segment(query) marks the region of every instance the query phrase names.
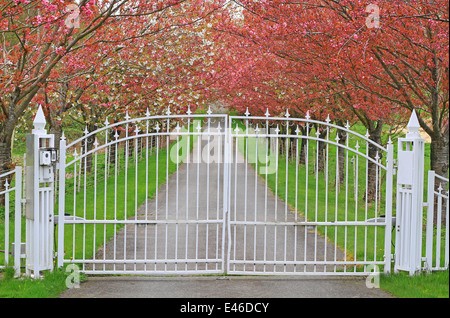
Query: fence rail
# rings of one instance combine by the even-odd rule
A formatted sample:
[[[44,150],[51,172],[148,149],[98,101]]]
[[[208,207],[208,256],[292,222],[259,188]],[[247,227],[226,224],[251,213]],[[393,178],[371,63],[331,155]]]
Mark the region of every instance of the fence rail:
[[[429,171],[428,176],[428,186],[426,228],[425,265],[427,271],[447,270],[449,265],[449,179],[448,179],[436,174],[435,171]]]
[[[4,202],[3,206],[0,205],[0,212],[0,253],[4,253],[4,257],[0,260],[0,269],[4,269],[6,267],[11,265],[11,255],[13,255],[13,264],[16,276],[20,275],[21,239],[21,223],[22,211],[21,207],[22,199],[22,167],[18,166],[15,169],[0,175],[0,184],[2,185],[0,193],[0,202]],[[14,241],[14,250],[11,250],[11,242]],[[14,216],[14,222],[10,219]]]

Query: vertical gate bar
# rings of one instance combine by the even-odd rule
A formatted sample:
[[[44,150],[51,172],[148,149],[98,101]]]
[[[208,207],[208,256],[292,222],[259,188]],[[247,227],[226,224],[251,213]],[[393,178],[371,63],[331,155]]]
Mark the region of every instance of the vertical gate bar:
[[[211,135],[211,119],[212,118],[208,117],[207,122],[207,137],[208,142],[207,147],[208,151],[207,152],[207,182],[206,188],[207,186],[206,195],[206,220],[209,220],[210,206],[209,202],[210,198],[209,193],[210,195],[210,181],[209,183],[210,175],[210,153],[211,147],[210,149]],[[206,253],[205,258],[208,259],[209,253],[209,223],[207,223],[206,226]],[[208,263],[205,263],[205,270],[208,270]]]
[[[285,202],[285,216],[284,221],[287,222],[288,193],[288,167],[289,161],[288,163],[289,155],[289,137],[288,137],[290,133],[289,126],[289,122],[287,119],[286,124],[286,129],[285,150]],[[284,225],[284,263],[285,261],[284,268],[284,272],[286,272],[287,266],[286,267],[287,255],[287,227],[288,226]]]
[[[391,263],[392,259],[391,257],[392,231],[391,233],[392,225],[392,203],[393,175],[394,147],[390,136],[387,147],[386,175],[385,206],[385,242],[384,261],[385,259],[384,272],[385,274],[389,274],[391,271]]]
[[[63,266],[64,260],[64,240],[65,226],[64,222],[65,206],[65,195],[66,191],[65,187],[66,177],[65,179],[66,159],[66,140],[63,133],[60,142],[60,147],[59,170],[59,182],[58,205],[58,255],[57,261],[58,259],[57,267],[60,268]],[[75,179],[76,173],[75,171],[74,177]],[[19,239],[20,242],[20,236]]]
[[[229,169],[229,151],[228,147],[230,126],[228,122],[228,118],[226,115],[224,118],[224,131],[223,144],[224,148],[223,157],[223,188],[222,193],[223,197],[222,206],[222,238],[221,247],[222,245],[221,254],[221,271],[224,275],[228,273],[227,267],[229,262],[229,258],[225,259],[225,254],[226,256],[225,250],[227,247],[227,238],[225,234],[229,226],[229,222],[227,222],[227,217],[229,214],[229,207],[228,200],[229,194],[228,187],[229,181],[228,177]]]
[[[306,123],[306,140],[305,161],[305,213],[305,220],[308,221],[308,199],[309,179],[308,181],[309,175],[309,122],[308,120]],[[304,238],[304,261],[307,261],[307,241],[308,237],[307,232],[308,234],[307,227],[306,226],[304,233],[305,233]],[[306,118],[309,120],[309,113],[308,111]],[[304,272],[306,272],[306,266],[304,266]]]
[[[355,177],[354,185],[355,189],[354,190],[354,196],[355,212],[355,216],[354,218],[355,222],[358,221],[358,189],[359,185],[358,181],[359,171],[359,142],[357,141],[355,148],[357,152],[355,156],[355,172],[354,179]],[[357,262],[357,240],[358,226],[355,225],[354,230],[355,231],[354,236],[354,259],[353,261]],[[357,268],[356,263],[354,267],[354,272],[356,272]]]
[[[51,190],[47,189],[43,191],[44,201],[44,206],[45,210],[42,211],[52,211],[48,213],[50,214],[45,214],[46,218],[42,219],[44,220],[44,231],[42,234],[43,242],[45,242],[45,266],[49,266],[48,262],[52,263],[51,264],[50,267],[50,271],[53,267],[52,248],[52,242],[49,235],[47,235],[51,233],[50,225],[51,226],[50,220],[52,216],[48,215],[53,213],[53,210],[51,206],[50,193]],[[50,260],[47,259],[48,255],[50,255]],[[46,217],[50,217],[50,219],[48,218]]]
[[[36,204],[37,208],[37,212],[35,215],[35,220],[38,219],[38,222],[35,221],[34,234],[36,244],[34,244],[34,248],[35,276],[36,278],[40,277],[40,269],[44,259],[42,256],[45,255],[43,236],[44,231],[43,230],[44,225],[43,219],[43,215],[42,211],[44,210],[44,201],[42,193],[42,190],[38,188],[36,191],[39,194],[37,195],[39,202]]]
[[[45,255],[47,255],[47,251],[46,249],[44,237],[45,229],[46,222],[44,222],[44,215],[43,211],[45,211],[45,205],[44,190],[38,188],[38,211],[40,222],[38,223],[36,237],[38,238],[36,246],[38,246],[39,250],[38,254],[35,254],[36,259],[38,268],[38,277],[41,265],[45,266]]]
[[[230,212],[231,197],[230,193],[231,187],[230,183],[231,177],[232,143],[232,137],[231,133],[232,125],[231,121],[232,121],[231,117],[226,116],[224,117],[225,125],[225,135],[224,164],[224,195],[223,202],[224,206],[223,221],[222,261],[223,267],[225,274],[229,273],[230,267],[231,228],[230,227]],[[226,247],[226,253],[224,252]]]
[[[248,184],[247,180],[248,176],[248,150],[249,136],[248,138],[249,131],[248,120],[248,116],[247,116],[245,125],[246,129],[244,133],[245,156],[244,163],[245,167],[244,192],[244,221],[246,222],[248,221],[247,216],[247,190]],[[244,232],[243,253],[243,262],[244,260],[243,268],[244,272],[246,269],[246,258],[247,236],[247,226],[245,222],[244,224]]]
[[[326,139],[326,150],[325,171],[325,222],[328,222],[328,184],[329,162],[329,138],[330,126],[327,125],[326,130],[327,128]],[[324,240],[324,261],[327,261],[327,240]],[[328,228],[329,227],[325,226],[325,231],[324,235],[326,239],[328,236],[328,231],[327,233]],[[327,265],[325,263],[324,268],[324,272],[326,272],[326,267]],[[327,123],[330,123],[329,116],[327,118]]]
[[[340,163],[339,158],[340,146],[339,142],[340,138],[339,136],[338,129],[336,133],[336,140],[337,144],[336,149],[336,162],[335,183],[335,188],[336,186],[335,195],[335,212],[334,221],[337,222],[338,220],[338,201],[341,183],[340,185]],[[335,245],[334,250],[334,257],[333,259],[334,263],[333,272],[337,272],[337,253],[338,247],[337,249],[338,226],[334,226],[334,241]]]
[[[217,173],[217,196],[216,200],[217,205],[216,220],[216,254],[215,256],[217,260],[219,257],[219,236],[220,204],[220,163],[222,162],[221,157],[221,134],[220,136],[221,131],[220,120],[218,125],[219,125],[217,130],[218,132],[216,148],[218,152],[217,157],[216,155]],[[216,260],[216,272],[218,269],[219,264]]]
[[[412,198],[412,194],[405,192],[404,194],[405,198],[404,200],[405,204],[405,208],[401,211],[410,211]],[[405,231],[401,231],[403,234],[402,241],[405,242],[410,239],[410,233],[411,229],[410,227]],[[404,219],[403,225],[404,224],[411,224],[411,222],[410,215],[407,213],[403,213]],[[402,253],[404,259],[402,263],[407,265],[408,259],[408,254],[403,251],[403,252]],[[405,244],[403,244],[402,247],[403,250],[405,249]]]
[[[201,150],[203,138],[203,133],[202,135],[201,130],[200,121],[198,122],[197,131],[198,136],[197,139],[197,166],[196,187],[196,217],[197,221],[199,218],[199,196],[200,190],[199,192],[200,178],[199,180],[200,172],[200,162],[202,161],[201,154],[200,150]],[[198,260],[198,254],[199,240],[198,235],[199,225],[197,222],[195,226],[196,227],[195,242],[195,259]],[[195,267],[196,272],[198,269],[198,264],[196,260]]]
[[[444,268],[447,269],[448,269],[449,263],[449,197],[448,184],[447,182],[447,187],[446,206],[446,214],[445,241],[445,251]]]
[[[263,247],[264,255],[263,257],[264,261],[263,272],[266,272],[266,265],[265,263],[267,259],[267,227],[266,222],[267,224],[268,204],[268,173],[269,175],[268,167],[270,159],[269,150],[269,122],[270,121],[266,120],[266,124],[265,153],[265,181],[264,214],[264,242]],[[265,114],[268,114],[268,110],[267,113]]]
[[[104,184],[104,218],[103,218],[106,222],[107,218],[107,183],[109,172],[109,164],[110,160],[109,159],[111,151],[110,150],[110,146],[106,147],[105,148],[105,162],[104,179],[105,177]],[[106,223],[104,223],[103,230],[103,260],[106,260]],[[108,130],[106,130],[105,133],[105,145],[109,145],[108,138]],[[104,262],[103,267],[103,271],[107,270],[106,269],[106,265]],[[108,120],[106,120],[105,125],[108,125]]]
[[[88,138],[87,136],[88,132],[86,127],[85,133],[84,144],[84,173],[83,182],[84,180],[83,189],[83,219],[87,219],[87,214],[86,208],[87,210],[87,158],[88,160],[87,149]],[[83,237],[82,244],[83,244],[82,248],[83,252],[82,256],[83,262],[83,270],[85,270],[85,265],[84,261],[86,260],[86,223],[83,223]]]
[[[276,153],[275,166],[275,195],[277,198],[278,194],[278,181],[279,159],[279,154],[280,150],[279,143],[279,133],[280,131],[279,126],[277,123],[276,134],[276,145],[275,149]],[[273,271],[276,272],[277,250],[277,227],[275,224],[274,229],[274,262]],[[278,204],[277,206],[278,201],[279,200],[275,199],[275,205],[274,209],[275,217],[275,222],[279,221],[278,220]]]
[[[78,185],[78,192],[82,191],[81,190],[81,183],[82,177],[81,179],[82,173],[82,160],[83,162],[82,157],[80,160],[79,169],[78,174],[79,172]],[[81,146],[80,148],[80,156],[82,156],[83,152],[83,148]]]
[[[401,260],[399,252],[400,251],[401,237],[399,234],[398,229],[399,225],[402,221],[402,216],[403,210],[401,190],[400,186],[398,182],[396,182],[396,216],[395,237],[395,244],[394,253],[395,257],[394,268],[394,272],[397,273],[398,271],[398,264],[399,264]]]
[[[138,157],[139,153],[138,152],[139,142],[138,142],[140,137],[138,136],[139,132],[139,129],[137,124],[136,123],[135,132],[136,136],[135,141],[135,152],[134,150],[135,156],[135,186],[134,190],[135,194],[134,201],[135,199],[135,222],[138,220],[138,174],[139,176],[138,169]],[[137,223],[134,224],[134,260],[137,260]],[[136,272],[136,263],[134,263],[134,269]]]
[[[118,191],[117,187],[118,171],[118,139],[119,135],[116,129],[115,136],[115,149],[114,180],[114,220],[117,220],[117,199],[118,195],[117,191]],[[113,259],[116,260],[116,239],[117,225],[118,224],[114,223],[113,250]],[[114,262],[113,267],[113,271],[117,270],[116,269],[116,265]]]
[[[403,213],[405,210],[405,193],[397,182],[397,205],[396,228],[395,251],[396,259],[394,263],[394,269],[395,273],[398,273],[399,267],[403,262],[404,257],[404,253],[402,252],[401,248],[403,241],[404,231],[398,231],[399,225],[404,223],[404,218]]]
[[[368,168],[369,160],[367,159],[369,155],[369,142],[370,141],[366,140],[366,151],[365,153],[367,157],[366,156],[365,163],[366,163],[365,168],[365,216],[365,220],[369,219],[368,218],[368,182],[369,172]],[[366,263],[367,259],[368,237],[368,229],[366,225],[365,227],[365,231],[364,252],[364,260]],[[365,136],[367,139],[369,135],[368,130]],[[368,270],[366,269],[367,265],[364,265],[364,271]]]
[[[94,203],[93,214],[94,212],[93,219],[96,220],[97,218],[97,214],[96,216],[97,210],[97,172],[98,154],[97,150],[95,150],[94,159]],[[95,253],[96,245],[96,224],[93,224],[93,258],[95,261],[96,251]],[[94,146],[96,149],[98,145],[97,141],[97,138],[95,138]],[[95,272],[95,263],[93,263],[93,269]]]
[[[21,270],[20,264],[21,244],[21,224],[22,210],[21,206],[22,194],[22,167],[17,166],[15,170],[15,179],[16,183],[15,188],[15,228],[14,232],[15,236],[14,242],[15,241],[14,259],[15,277],[20,276]]]
[[[296,135],[297,135],[296,139],[296,143],[295,150],[296,148],[295,161],[295,167],[296,165],[295,174],[295,208],[294,206],[295,212],[294,219],[296,223],[298,220],[298,191],[299,163],[299,148],[298,150],[299,143],[299,138],[298,136],[300,131],[297,123]],[[294,253],[293,258],[294,262],[298,262],[297,261],[297,226],[295,226],[294,229]],[[298,271],[297,270],[297,264],[295,263],[294,268],[294,272]]]
[[[4,258],[5,266],[9,266],[9,238],[10,220],[9,222],[10,216],[10,210],[9,189],[8,176],[4,179],[6,180],[4,185],[5,189],[4,195],[5,199],[5,245],[5,249]]]
[[[175,192],[176,197],[175,206],[176,204],[175,219],[178,221],[179,217],[178,213],[179,207],[178,200],[179,202],[179,163],[180,165],[179,147],[180,139],[181,139],[179,135],[177,135],[176,138],[176,152],[177,150],[176,157],[176,190],[175,188],[176,194]],[[175,240],[174,257],[176,261],[178,258],[178,222],[175,225]],[[178,264],[175,261],[175,271],[177,271]],[[180,128],[178,127],[179,123],[177,123],[177,128]],[[177,129],[178,133],[180,131]]]
[[[47,215],[43,212],[48,210],[47,191],[43,189],[39,189],[40,197],[41,208],[40,209],[41,218],[41,222],[39,231],[41,247],[40,251],[41,255],[39,255],[40,261],[44,268],[46,265],[46,257],[48,254],[48,250],[47,239],[45,234],[48,233],[48,227],[47,229],[48,224],[47,220],[43,217]]]
[[[190,131],[191,119],[192,118],[188,117],[187,130],[188,128],[187,135],[187,143],[186,147],[187,151],[186,164],[186,220],[189,220],[189,175],[190,153],[190,145],[191,135]],[[185,227],[185,258],[187,261],[188,257],[188,244],[189,238],[188,234],[189,230],[189,224],[186,224]],[[186,261],[185,265],[185,269],[187,272],[188,267]],[[188,108],[188,115],[192,114],[191,113],[190,108]]]
[[[159,196],[158,198],[159,180],[159,160],[160,144],[160,140],[159,129],[160,131],[159,123],[157,123],[156,128],[156,136],[155,134],[156,142],[156,153],[155,174],[155,220],[158,220],[158,212],[159,214],[158,208]],[[156,222],[155,227],[155,236],[154,257],[155,261],[158,259],[158,251],[157,247],[158,239],[158,225]],[[155,262],[154,267],[155,271],[157,270],[157,262]]]
[[[317,137],[316,142],[316,151],[315,172],[315,212],[314,221],[317,222],[318,220],[318,195],[319,189],[318,191],[319,169],[319,165],[320,147],[320,143],[319,139],[320,135],[319,127],[317,127],[316,136]],[[318,237],[317,226],[315,226],[314,245],[314,272],[316,272],[317,268],[316,261],[317,263],[317,253]]]
[[[128,176],[129,154],[129,124],[127,121],[126,125],[125,134],[125,176],[124,187],[125,185],[124,194],[124,219],[122,220],[127,220],[128,216],[128,211],[127,207],[128,203]],[[123,242],[124,248],[124,255],[123,259],[126,260],[127,258],[127,248],[126,250],[127,242],[127,225],[125,222],[124,227],[124,244]],[[124,263],[123,265],[123,269],[125,272],[126,268],[126,263]],[[128,112],[127,113],[125,119],[127,120],[129,119]]]
[[[48,249],[49,261],[48,259],[50,269],[48,270],[53,271],[54,269],[54,262],[53,255],[54,257],[53,238],[54,238],[52,234],[54,230],[53,226],[54,218],[53,213],[54,215],[54,205],[53,207],[54,199],[54,186],[55,182],[52,182],[54,183],[50,185],[50,189],[47,190],[47,211],[50,211],[48,217],[50,218],[46,220],[47,230],[46,234],[47,232],[46,238]],[[53,176],[53,181],[55,180]]]
[[[146,142],[145,149],[145,201],[144,206],[145,204],[145,221],[148,221],[148,211],[149,189],[149,135],[149,122],[148,118],[150,114],[149,113],[148,109],[147,108],[146,116],[147,120],[146,121],[145,140]],[[144,233],[144,259],[147,260],[148,258],[147,252],[148,248],[148,224],[145,224]],[[144,271],[147,271],[147,262],[145,262],[144,265]]]
[[[74,166],[74,185],[73,204],[73,215],[75,219],[76,213],[76,203],[77,183],[77,161],[75,161]],[[72,259],[75,259],[75,224],[73,224],[72,229]],[[76,158],[77,158],[77,154],[75,149],[74,156]],[[79,178],[81,178],[81,175],[79,175]],[[81,160],[80,162],[80,167],[81,165]]]
[[[345,165],[346,167],[345,177],[346,181],[345,188],[345,214],[344,219],[346,223],[348,220],[348,187],[349,171],[348,173],[349,167],[349,159],[348,161],[349,156],[348,151],[349,143],[349,139],[347,136],[346,141],[346,147],[345,151],[346,161]],[[344,261],[345,263],[344,268],[344,272],[347,272],[347,252],[348,254],[347,247],[347,241],[348,227],[346,224],[344,227]],[[349,124],[347,121],[346,128],[349,129]]]
[[[254,205],[254,220],[256,223],[257,219],[257,186],[258,166],[259,157],[258,154],[258,145],[259,139],[257,135],[255,138],[255,173],[254,182],[255,186]],[[256,253],[257,247],[256,249],[257,231],[257,227],[255,223],[254,228],[254,239],[253,253],[254,251],[253,259],[256,260]],[[258,136],[259,128],[257,123],[256,133]],[[256,265],[254,265],[254,272],[256,272]]]
[[[437,268],[441,267],[440,261],[441,259],[441,236],[442,225],[441,227],[442,221],[442,185],[440,182],[440,185],[438,189],[437,202],[437,209],[436,230],[436,260],[436,266]]]
[[[170,111],[169,109],[167,113],[168,115],[166,127],[166,180],[165,178],[166,186],[166,197],[165,195],[166,200],[165,205],[166,203],[166,210],[165,219],[167,222],[168,218],[168,201],[169,185],[168,180],[169,182],[169,156],[170,150],[169,146],[170,142],[170,135],[169,137],[170,131]],[[164,259],[167,261],[168,258],[168,225],[166,222],[165,227],[165,248]],[[164,267],[164,271],[167,271],[167,262],[166,263],[165,261]]]
[[[378,223],[377,213],[378,211],[378,206],[379,204],[378,199],[380,188],[379,189],[380,173],[380,169],[378,165],[376,165],[375,170],[375,206],[374,213],[375,223]],[[375,226],[375,236],[374,243],[375,247],[374,248],[374,257],[373,261],[377,261],[377,249],[378,243],[377,245],[378,233],[378,226]],[[382,161],[377,150],[377,152],[375,158],[377,163],[379,163]]]
[[[145,220],[148,220],[148,209],[149,189],[149,138],[149,121],[147,118],[146,122],[145,139],[146,144],[145,149],[145,160],[146,164],[145,175],[145,194],[146,192],[145,199]],[[149,114],[148,110],[147,111],[146,116],[148,119],[149,115]],[[145,239],[147,239],[147,236],[145,236]],[[147,230],[147,227],[144,229]]]
[[[56,264],[55,256],[56,258],[56,250],[54,247],[56,243],[54,235],[54,224],[56,215],[54,215],[55,211],[54,205],[55,195],[55,188],[56,178],[54,175],[54,182],[48,186],[48,188],[44,191],[46,203],[45,210],[50,212],[46,216],[44,227],[46,232],[42,234],[46,244],[46,251],[45,266],[47,266],[50,271],[54,271]]]
[[[48,223],[49,225],[49,244],[51,253],[50,260],[50,270],[51,272],[55,270],[56,264],[56,255],[57,249],[56,251],[55,232],[55,226],[54,228],[55,220],[55,199],[57,178],[54,175],[53,180],[53,185],[51,185],[51,190],[49,190],[49,199],[51,215]]]
[[[433,266],[433,241],[434,209],[434,197],[435,175],[435,171],[431,170],[428,173],[428,190],[427,199],[428,203],[427,208],[427,214],[426,237],[426,263],[430,272]]]
[[[51,188],[48,192],[48,197],[50,216],[48,223],[49,230],[48,241],[50,254],[50,270],[51,272],[55,270],[55,263],[56,265],[55,255],[56,251],[54,247],[54,230],[55,214],[54,216],[55,210],[54,205],[55,195],[54,197],[55,191],[55,187],[56,179],[54,175],[53,180],[54,181],[52,185],[51,184]]]
[[[235,171],[234,182],[234,221],[237,221],[237,171],[238,153],[239,135],[238,137],[239,131],[238,124],[236,124],[236,130],[235,144],[236,142],[235,149],[235,166],[234,173]],[[236,247],[237,241],[236,239],[237,225],[234,225],[234,229],[233,248],[233,260],[236,261]],[[236,269],[236,264],[233,264],[233,271],[237,270]]]

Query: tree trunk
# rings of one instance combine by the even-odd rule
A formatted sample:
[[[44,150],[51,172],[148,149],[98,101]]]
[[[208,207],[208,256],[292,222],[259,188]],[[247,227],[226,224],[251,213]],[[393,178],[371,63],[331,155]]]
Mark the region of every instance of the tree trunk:
[[[3,124],[0,124],[0,173],[11,170],[13,168],[12,163],[12,138],[15,128],[17,124],[17,121],[14,116],[10,116],[6,118]]]
[[[435,171],[439,175],[447,178],[448,173],[449,157],[449,131],[448,124],[447,125],[445,134],[441,134],[436,138],[432,138],[430,153],[431,169]]]
[[[448,178],[449,152],[449,124],[447,123],[443,133],[434,138],[432,138],[430,153],[431,169],[435,171],[435,173],[445,178]],[[439,188],[442,187],[444,193],[446,190],[447,192],[448,186],[445,182],[438,180],[435,183],[435,191],[439,193]],[[437,216],[438,197],[434,196],[434,224],[436,225],[438,221]],[[447,206],[445,205],[447,204],[446,200],[442,200],[442,211],[446,211]],[[442,213],[441,223],[445,224],[446,220],[446,214]]]
[[[49,130],[49,134],[54,134],[54,138],[55,148],[59,149],[60,142],[62,134],[62,128],[60,124],[54,124],[56,125],[52,125]]]
[[[15,127],[18,121],[13,119],[15,118],[8,117],[4,123],[0,125],[0,174],[10,171],[14,168],[12,161],[12,138]],[[0,179],[0,192],[5,189],[5,178]],[[4,197],[3,194],[0,198],[0,206],[4,205]],[[11,183],[11,180],[8,180],[8,183]]]
[[[308,141],[309,140],[305,138],[301,138],[300,153],[300,164],[306,164],[306,146]],[[302,126],[301,125],[300,130],[302,135],[305,136],[310,132],[312,127],[309,127],[309,131],[307,131],[306,125]]]
[[[345,179],[345,152],[346,154],[345,148],[344,148],[340,146],[337,151],[338,153],[338,166],[339,164],[338,170],[338,174],[339,174],[337,178],[338,182],[337,186],[344,183]],[[338,130],[337,133],[337,137],[338,135],[339,139],[338,143],[343,146],[347,145],[346,144],[347,138],[347,132],[346,132],[342,130]]]
[[[377,191],[377,181],[380,182],[381,175],[378,175],[377,179],[377,165],[370,161],[368,162],[367,181],[367,188],[363,198],[364,200],[367,195],[367,201],[370,202],[375,200],[377,195],[379,195],[380,190],[378,187],[378,194]],[[377,121],[376,127],[371,126],[369,130],[370,137],[369,138],[377,144],[381,144],[381,134],[383,125],[382,121]],[[381,160],[383,154],[379,150],[375,145],[369,143],[368,149],[369,151],[369,157],[375,160],[378,154],[379,159]]]
[[[315,156],[315,163],[316,161],[318,171],[322,171],[325,170],[325,163],[327,159],[326,156],[326,147],[327,143],[323,141],[316,142],[316,143],[318,154],[316,151]],[[321,140],[325,140],[327,134],[327,130],[323,129],[320,133],[318,138]]]

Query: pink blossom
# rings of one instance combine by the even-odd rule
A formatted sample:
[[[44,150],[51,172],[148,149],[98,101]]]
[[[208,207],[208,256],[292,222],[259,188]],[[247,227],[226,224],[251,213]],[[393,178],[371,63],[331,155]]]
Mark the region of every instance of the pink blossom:
[[[66,49],[65,48],[61,46],[61,47],[56,48],[55,51],[57,54],[62,56],[66,53]]]

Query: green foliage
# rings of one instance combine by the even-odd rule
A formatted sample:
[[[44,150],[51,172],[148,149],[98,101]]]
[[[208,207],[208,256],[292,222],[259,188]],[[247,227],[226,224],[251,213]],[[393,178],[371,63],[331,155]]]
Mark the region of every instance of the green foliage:
[[[415,276],[410,277],[408,273],[402,272],[390,275],[380,275],[380,287],[385,290],[389,291],[393,296],[401,298],[449,298],[449,271],[435,272],[429,274],[425,273]]]
[[[11,272],[13,275],[13,270],[6,270],[11,273],[6,275],[0,281],[0,298],[54,298],[59,296],[63,291],[67,289],[66,284],[66,280],[68,276],[64,269],[58,269],[52,272],[45,272],[43,279],[34,279],[25,277],[19,278],[12,278]],[[81,282],[86,280],[86,276],[81,273],[80,280]]]

